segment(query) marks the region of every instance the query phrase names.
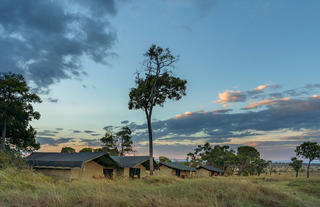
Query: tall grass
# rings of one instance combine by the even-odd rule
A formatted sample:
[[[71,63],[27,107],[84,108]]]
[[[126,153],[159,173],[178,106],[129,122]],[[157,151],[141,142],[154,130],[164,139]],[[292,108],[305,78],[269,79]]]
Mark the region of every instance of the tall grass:
[[[123,179],[109,180],[78,181],[70,183],[62,182],[56,182],[50,178],[40,174],[25,169],[19,170],[15,168],[7,168],[0,171],[0,206],[142,206],[170,206],[174,207],[181,206],[189,207],[194,206],[293,206],[317,206],[320,202],[319,194],[320,189],[319,185],[320,179],[313,179],[312,181],[304,179],[299,179],[275,180],[268,180],[267,177],[217,177],[209,179],[181,179],[174,177],[156,177],[156,176],[138,180],[127,180]]]

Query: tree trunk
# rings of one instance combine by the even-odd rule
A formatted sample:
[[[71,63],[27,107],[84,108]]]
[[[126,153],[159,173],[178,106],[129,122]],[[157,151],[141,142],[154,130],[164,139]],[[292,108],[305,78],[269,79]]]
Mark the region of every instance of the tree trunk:
[[[120,155],[123,156],[124,154],[124,150],[123,141],[123,137],[121,137],[121,150]]]
[[[298,169],[296,172],[296,177],[298,177]]]
[[[148,131],[149,137],[149,157],[150,155],[149,161],[150,171],[150,175],[153,175],[154,168],[153,163],[153,141],[152,132],[151,121],[151,117],[147,116]]]
[[[6,120],[4,120],[2,132],[1,147],[3,153],[5,153],[6,149],[5,150],[6,136]]]
[[[307,178],[309,178],[309,172],[311,160],[310,159],[308,164],[307,171]]]

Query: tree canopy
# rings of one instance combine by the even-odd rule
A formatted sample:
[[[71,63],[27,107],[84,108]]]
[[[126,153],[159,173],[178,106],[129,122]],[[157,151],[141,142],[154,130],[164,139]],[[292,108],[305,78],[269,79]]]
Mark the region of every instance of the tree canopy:
[[[64,147],[61,149],[61,153],[75,153],[76,152],[74,148],[70,147]]]
[[[80,153],[83,152],[93,152],[93,149],[91,148],[84,148],[79,151]]]
[[[107,129],[105,135],[100,139],[104,146],[101,150],[102,151],[107,151],[109,154],[114,155],[118,155],[122,156],[131,152],[133,152],[133,148],[132,147],[133,143],[131,137],[132,139],[132,133],[129,127],[128,126],[124,126],[117,132],[113,132],[112,129]]]
[[[32,93],[26,82],[24,78],[21,74],[9,73],[0,73],[0,125],[2,132],[1,146],[3,153],[5,149],[18,150],[24,150],[31,151],[36,150],[40,148],[40,144],[36,142],[35,136],[37,131],[28,123],[34,119],[38,120],[41,114],[33,109],[33,103],[41,103],[41,99],[36,94]]]
[[[298,146],[297,146],[295,151],[298,157],[300,157],[310,160],[308,161],[307,174],[307,178],[309,178],[309,171],[311,162],[316,159],[320,159],[320,145],[315,142],[305,142]]]

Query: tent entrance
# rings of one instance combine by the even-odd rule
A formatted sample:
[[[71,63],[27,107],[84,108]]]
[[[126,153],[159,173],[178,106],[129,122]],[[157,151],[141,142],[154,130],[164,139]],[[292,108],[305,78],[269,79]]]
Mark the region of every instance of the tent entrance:
[[[129,171],[129,176],[132,178],[140,178],[140,168],[130,168]]]
[[[113,169],[103,169],[104,176],[107,178],[110,178],[110,180],[113,176]]]

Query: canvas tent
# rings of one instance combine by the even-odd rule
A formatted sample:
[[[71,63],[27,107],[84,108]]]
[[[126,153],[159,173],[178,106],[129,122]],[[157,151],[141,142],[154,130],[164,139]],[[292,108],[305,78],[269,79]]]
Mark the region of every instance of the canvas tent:
[[[159,167],[159,171],[157,172],[159,175],[176,176],[184,178],[191,177],[195,173],[196,169],[194,168],[189,167],[180,163],[170,162],[160,162]]]
[[[63,153],[41,152],[35,152],[27,157],[27,161],[30,166],[34,169],[46,175],[51,176],[55,178],[67,180],[89,179],[96,178],[101,178],[109,176],[108,169],[118,167],[117,163],[105,152],[93,152],[71,153]]]
[[[139,178],[147,176],[146,170],[149,170],[149,156],[111,156],[112,159],[116,162],[119,167],[117,170],[117,175],[120,176],[128,178]],[[156,162],[154,160],[154,166],[157,166]]]
[[[210,177],[219,175],[223,175],[224,173],[224,171],[218,168],[211,166],[201,166],[197,168],[197,176],[202,177]]]

